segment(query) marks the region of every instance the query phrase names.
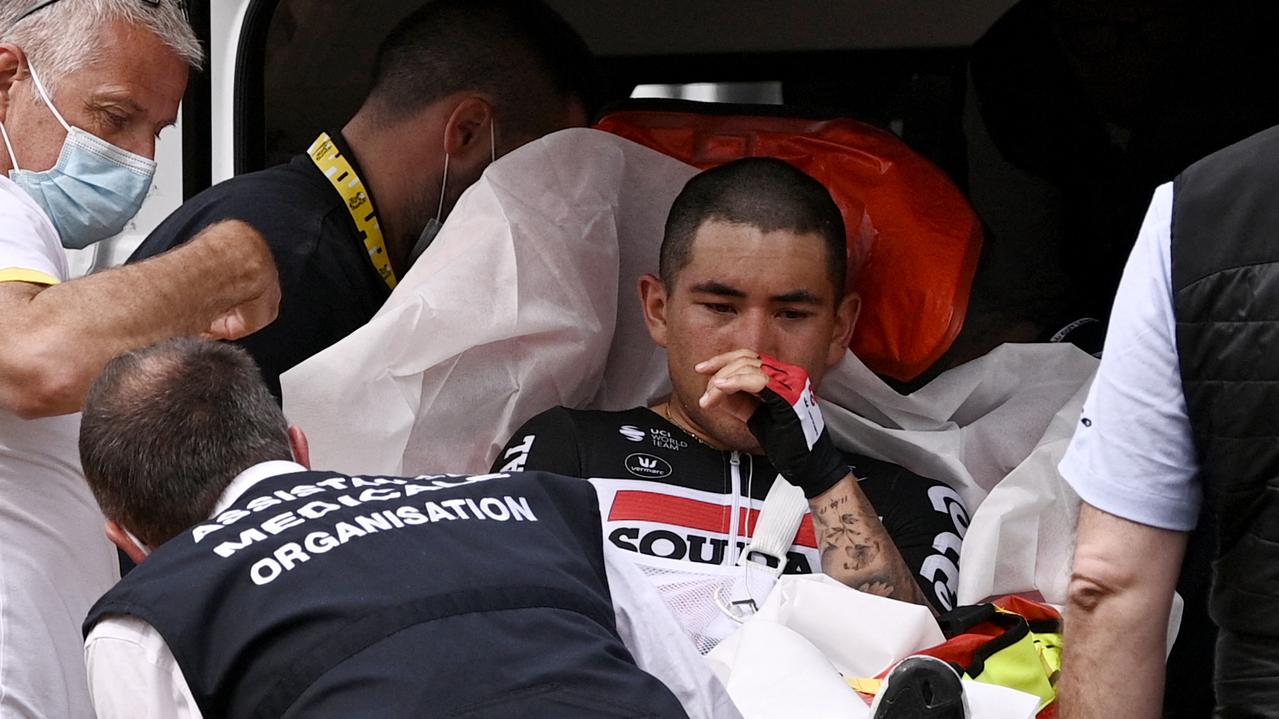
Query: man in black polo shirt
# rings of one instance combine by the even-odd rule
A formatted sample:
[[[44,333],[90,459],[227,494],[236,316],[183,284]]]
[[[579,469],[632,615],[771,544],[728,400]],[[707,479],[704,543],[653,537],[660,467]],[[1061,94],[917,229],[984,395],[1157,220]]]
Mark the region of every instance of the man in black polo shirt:
[[[143,242],[130,261],[153,256],[185,242],[214,222],[234,217],[251,225],[266,237],[278,264],[283,297],[279,317],[271,326],[240,341],[256,360],[273,394],[280,396],[279,375],[365,324],[378,310],[465,189],[475,182],[493,159],[549,132],[586,123],[595,96],[593,60],[584,43],[560,17],[536,0],[434,0],[407,17],[385,38],[376,55],[372,90],[357,114],[340,131],[321,134],[306,153],[283,165],[228,180],[201,193],[180,207]]]
[[[839,210],[822,184],[778,159],[745,159],[706,171],[690,180],[671,207],[660,252],[660,277],[645,275],[638,286],[650,334],[666,350],[674,393],[656,406],[617,412],[552,409],[535,417],[514,434],[493,465],[495,471],[540,470],[590,478],[599,491],[609,541],[638,555],[636,560],[663,585],[704,650],[717,641],[715,623],[689,604],[687,585],[672,578],[682,571],[705,573],[710,566],[733,567],[752,533],[764,500],[777,474],[803,489],[812,513],[801,522],[783,568],[788,573],[823,572],[857,589],[946,610],[955,607],[960,545],[969,520],[958,494],[949,487],[886,462],[840,452],[833,445],[812,394],[825,371],[844,357],[860,305],[856,293],[846,293],[845,230]]]

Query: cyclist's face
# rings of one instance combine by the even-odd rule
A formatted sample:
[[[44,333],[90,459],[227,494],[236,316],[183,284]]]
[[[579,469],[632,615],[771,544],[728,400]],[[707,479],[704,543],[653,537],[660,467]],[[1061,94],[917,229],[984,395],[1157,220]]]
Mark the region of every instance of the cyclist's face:
[[[669,369],[677,400],[701,428],[735,449],[753,449],[756,443],[742,422],[721,412],[700,410],[696,405],[709,379],[692,368],[699,362],[741,348],[768,355],[807,370],[815,388],[826,370],[842,359],[855,319],[856,297],[836,290],[830,279],[823,237],[784,230],[767,232],[745,225],[710,220],[699,228],[692,243],[689,262],[675,275],[675,287],[665,288],[664,323],[654,328],[654,339],[667,348]]]

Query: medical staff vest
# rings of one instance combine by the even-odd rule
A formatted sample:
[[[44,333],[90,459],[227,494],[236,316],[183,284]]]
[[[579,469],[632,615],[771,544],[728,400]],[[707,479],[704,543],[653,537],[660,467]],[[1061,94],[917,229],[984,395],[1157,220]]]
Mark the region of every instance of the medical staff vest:
[[[1171,269],[1177,344],[1183,384],[1207,505],[1217,517],[1219,546],[1209,613],[1220,628],[1217,654],[1217,704],[1251,716],[1274,716],[1279,706],[1279,128],[1272,128],[1205,158],[1184,171],[1175,181],[1172,223]]]
[[[320,471],[274,476],[255,485],[223,512],[166,543],[101,599],[88,615],[85,632],[108,614],[133,615],[155,627],[171,649],[205,717],[552,717],[686,716],[677,698],[658,680],[638,668],[618,635],[605,571],[597,500],[590,483],[541,473],[467,477],[348,477]]]

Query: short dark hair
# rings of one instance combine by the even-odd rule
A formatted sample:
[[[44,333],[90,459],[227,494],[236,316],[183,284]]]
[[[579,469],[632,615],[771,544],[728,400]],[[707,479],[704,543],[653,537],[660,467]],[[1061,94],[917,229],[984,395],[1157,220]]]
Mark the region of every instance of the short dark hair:
[[[378,117],[391,121],[402,119],[455,92],[469,90],[484,91],[493,97],[500,131],[509,130],[512,136],[537,137],[563,127],[564,110],[570,100],[577,100],[589,116],[594,111],[602,96],[603,78],[587,45],[566,21],[539,0],[433,0],[403,19],[382,42],[375,57],[372,88],[366,102]]]
[[[79,444],[83,472],[106,517],[125,526],[148,544],[158,545],[208,517],[231,480],[243,470],[262,461],[292,458],[285,419],[249,354],[234,345],[183,337],[122,355],[109,362],[88,393],[82,415]]]
[[[840,211],[825,186],[810,176],[784,161],[772,158],[745,158],[703,171],[689,180],[675,200],[668,215],[660,253],[659,270],[662,281],[670,291],[674,289],[676,276],[690,261],[694,237],[704,222],[715,221],[745,225],[767,232],[786,230],[803,234],[816,233],[823,238],[827,252],[828,272],[837,301],[843,297],[849,271],[845,227]]]

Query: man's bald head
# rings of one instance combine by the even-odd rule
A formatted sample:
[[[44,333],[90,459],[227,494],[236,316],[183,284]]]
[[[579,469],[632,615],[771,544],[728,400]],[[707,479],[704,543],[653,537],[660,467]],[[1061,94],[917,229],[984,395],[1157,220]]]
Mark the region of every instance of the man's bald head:
[[[79,444],[84,474],[106,517],[130,529],[146,543],[156,546],[208,516],[226,486],[243,470],[267,460],[287,460],[292,457],[285,418],[248,354],[233,345],[182,337],[119,356],[108,364],[87,395],[82,417]]]

